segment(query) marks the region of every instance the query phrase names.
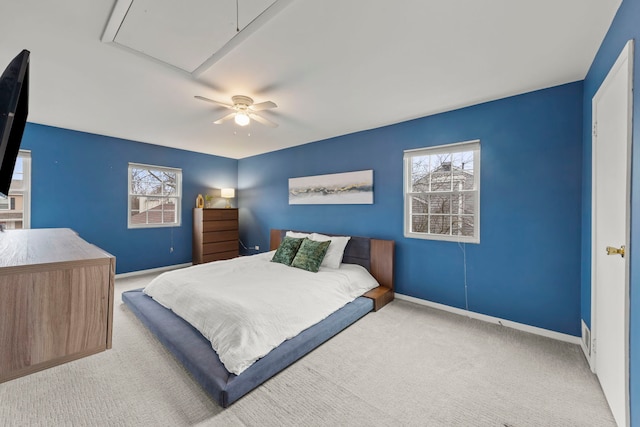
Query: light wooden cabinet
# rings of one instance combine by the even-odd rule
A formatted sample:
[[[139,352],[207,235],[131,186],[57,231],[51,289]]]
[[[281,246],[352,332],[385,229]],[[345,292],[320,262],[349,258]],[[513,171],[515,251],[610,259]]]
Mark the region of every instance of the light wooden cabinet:
[[[193,239],[192,256],[194,265],[214,261],[228,259],[239,256],[239,250],[238,241],[239,237],[238,224],[238,209],[234,208],[211,209],[203,208],[195,208],[193,212]]]
[[[9,380],[105,350],[112,347],[112,336],[115,258],[109,254],[83,240],[71,229],[36,229],[32,230],[10,230],[0,233],[0,383]]]

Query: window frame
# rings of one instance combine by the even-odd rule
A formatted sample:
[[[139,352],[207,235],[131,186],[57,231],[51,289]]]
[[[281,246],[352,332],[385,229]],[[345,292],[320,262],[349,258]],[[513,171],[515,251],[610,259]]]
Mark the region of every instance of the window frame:
[[[178,168],[145,164],[139,163],[129,162],[127,170],[128,175],[127,184],[127,221],[128,229],[141,229],[156,228],[177,227],[181,227],[182,211],[182,169]],[[153,195],[154,198],[176,199],[175,222],[169,223],[137,224],[131,222],[132,197],[139,196],[150,196],[145,194],[132,194],[132,168],[152,170],[176,173],[176,195],[166,196]]]
[[[3,212],[15,211],[15,201],[16,196],[22,196],[22,221],[21,229],[30,229],[31,197],[31,151],[20,149],[18,153],[18,157],[22,162],[22,187],[18,189],[14,187],[10,187],[6,201],[7,207],[0,206],[0,211]],[[12,199],[14,204],[14,208],[12,210]],[[16,173],[14,169],[14,175]]]
[[[0,211],[14,211],[16,210],[15,205],[16,207],[16,194],[12,193],[6,198],[0,198]]]
[[[480,244],[480,194],[481,146],[480,139],[409,150],[404,151],[403,164],[403,180],[404,186],[403,190],[404,212],[404,236],[408,238],[414,238],[428,240],[446,241]],[[473,214],[474,222],[473,236],[437,234],[428,232],[415,232],[411,230],[412,222],[411,200],[414,195],[425,194],[431,195],[460,194],[470,194],[474,194]],[[460,191],[453,189],[449,191],[410,192],[411,187],[411,162],[414,157],[442,154],[452,154],[473,151],[474,189]],[[430,216],[437,215],[429,212],[424,215]],[[452,216],[453,213],[440,215]]]

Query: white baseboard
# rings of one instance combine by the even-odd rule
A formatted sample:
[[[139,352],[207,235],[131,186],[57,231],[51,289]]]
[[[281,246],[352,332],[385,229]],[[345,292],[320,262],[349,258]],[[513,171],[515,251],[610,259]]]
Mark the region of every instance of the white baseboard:
[[[395,293],[395,297],[400,300],[404,300],[429,307],[445,311],[483,321],[508,327],[561,341],[567,342],[572,344],[581,345],[582,341],[580,337],[570,335],[511,321],[478,313],[441,304],[401,294]]]
[[[180,264],[161,267],[151,269],[135,271],[126,273],[118,274],[115,275],[115,278],[118,279],[137,276],[149,274],[154,273],[159,273],[176,269],[187,267],[192,265],[192,263],[183,263],[185,264]]]

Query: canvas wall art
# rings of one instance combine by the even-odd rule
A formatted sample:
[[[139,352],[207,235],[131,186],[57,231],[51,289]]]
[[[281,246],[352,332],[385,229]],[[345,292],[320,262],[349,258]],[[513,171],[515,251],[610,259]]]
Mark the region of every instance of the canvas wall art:
[[[293,178],[289,178],[289,205],[304,204],[373,204],[373,170],[360,171]]]

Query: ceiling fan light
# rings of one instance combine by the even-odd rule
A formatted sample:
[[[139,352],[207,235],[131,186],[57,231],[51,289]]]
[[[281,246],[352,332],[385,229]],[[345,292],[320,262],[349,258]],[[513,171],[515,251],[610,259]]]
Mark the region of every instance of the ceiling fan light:
[[[250,120],[249,116],[246,113],[242,112],[238,112],[235,116],[234,120],[237,125],[241,126],[245,126],[249,124]]]

